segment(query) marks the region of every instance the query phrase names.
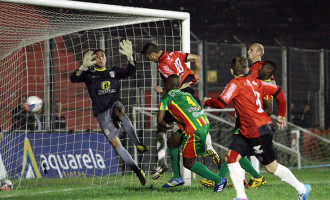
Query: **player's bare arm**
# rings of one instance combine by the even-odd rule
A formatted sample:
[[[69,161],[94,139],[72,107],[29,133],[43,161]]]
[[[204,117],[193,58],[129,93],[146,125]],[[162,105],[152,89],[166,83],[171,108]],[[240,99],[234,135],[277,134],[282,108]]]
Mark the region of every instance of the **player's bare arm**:
[[[165,115],[166,111],[164,110],[159,110],[158,112],[157,121],[160,126],[161,124],[161,126],[166,128],[169,129],[173,128],[174,125],[172,124],[167,124],[164,120]]]
[[[194,74],[197,81],[197,82],[199,81],[199,77],[201,68],[201,63],[200,56],[198,55],[192,54],[188,54],[187,58],[187,62],[193,62],[194,64],[195,69],[194,70]]]
[[[264,98],[263,103],[263,108],[265,112],[269,115],[271,115],[273,111],[273,100],[265,100]]]

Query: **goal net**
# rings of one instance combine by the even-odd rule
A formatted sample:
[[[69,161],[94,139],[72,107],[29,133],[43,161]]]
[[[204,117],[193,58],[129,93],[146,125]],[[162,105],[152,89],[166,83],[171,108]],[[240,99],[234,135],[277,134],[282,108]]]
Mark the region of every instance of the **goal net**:
[[[89,50],[104,49],[107,59],[107,66],[127,67],[127,58],[119,54],[119,43],[124,38],[131,40],[133,45],[134,56],[137,61],[137,71],[135,75],[121,81],[121,97],[129,118],[133,119],[133,106],[148,107],[157,107],[160,97],[153,91],[153,87],[160,84],[160,80],[156,65],[151,63],[139,53],[146,42],[153,42],[159,45],[165,51],[181,50],[189,52],[189,14],[178,12],[86,3],[69,1],[36,1],[0,1],[0,42],[0,121],[2,133],[4,137],[0,142],[0,179],[8,178],[12,180],[17,187],[51,185],[64,183],[68,184],[85,183],[89,185],[110,184],[117,184],[139,185],[138,179],[122,162],[104,136],[92,112],[90,97],[84,84],[74,84],[70,82],[70,74],[79,67],[84,54]],[[156,142],[154,133],[138,131],[138,135],[151,150],[142,155],[136,153],[134,145],[123,131],[121,141],[149,177],[156,164]],[[28,96],[37,96],[43,99],[43,108],[41,112],[33,114],[26,112],[22,105]]]

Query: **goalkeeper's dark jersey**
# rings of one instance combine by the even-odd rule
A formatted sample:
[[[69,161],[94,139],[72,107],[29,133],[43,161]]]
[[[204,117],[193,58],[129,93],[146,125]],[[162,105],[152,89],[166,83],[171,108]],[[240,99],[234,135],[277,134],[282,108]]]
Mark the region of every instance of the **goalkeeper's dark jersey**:
[[[101,71],[93,67],[88,70],[84,72],[79,76],[76,75],[76,71],[71,74],[71,82],[85,82],[90,96],[92,100],[92,104],[93,108],[94,116],[103,112],[110,108],[116,101],[120,100],[120,79],[130,76],[135,74],[136,70],[135,66],[129,63],[127,68],[121,68],[117,67],[107,68]]]

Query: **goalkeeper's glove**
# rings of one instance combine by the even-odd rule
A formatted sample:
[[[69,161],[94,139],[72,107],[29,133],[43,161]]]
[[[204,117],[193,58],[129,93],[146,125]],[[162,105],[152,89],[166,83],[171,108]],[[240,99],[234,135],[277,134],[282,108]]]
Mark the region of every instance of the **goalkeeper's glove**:
[[[88,67],[95,65],[97,61],[94,60],[96,56],[93,51],[88,51],[84,56],[83,60],[83,64],[79,67],[79,70],[86,71],[88,70]]]
[[[131,41],[125,39],[120,42],[120,47],[119,52],[122,54],[127,56],[128,61],[132,61],[134,60],[132,55],[133,55],[132,45]]]

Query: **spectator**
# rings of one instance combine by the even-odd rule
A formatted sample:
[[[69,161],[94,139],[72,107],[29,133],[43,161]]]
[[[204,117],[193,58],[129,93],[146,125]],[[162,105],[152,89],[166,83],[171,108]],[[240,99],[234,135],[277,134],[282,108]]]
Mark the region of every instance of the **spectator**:
[[[19,97],[17,106],[12,110],[12,130],[33,130],[33,126],[34,118],[24,107],[24,103],[26,102],[27,96],[23,95],[24,96]]]
[[[300,121],[299,125],[305,128],[312,128],[312,112],[310,108],[310,106],[308,102],[305,102],[304,107],[303,105],[303,110],[299,117],[299,121]]]
[[[66,128],[66,121],[64,115],[62,115],[62,103],[59,101],[56,102],[55,115],[55,129],[58,130],[65,130]]]

